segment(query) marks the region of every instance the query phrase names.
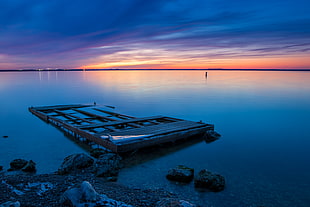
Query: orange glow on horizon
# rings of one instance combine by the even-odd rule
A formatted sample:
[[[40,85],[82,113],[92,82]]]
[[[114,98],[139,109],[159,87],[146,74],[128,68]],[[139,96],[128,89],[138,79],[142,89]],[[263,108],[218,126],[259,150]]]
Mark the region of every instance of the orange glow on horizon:
[[[97,63],[85,65],[78,68],[85,69],[107,69],[111,68],[124,69],[200,69],[215,68],[238,69],[310,69],[310,59],[305,56],[295,56],[267,57],[261,57],[245,58],[245,57],[226,59],[219,59],[211,58],[213,59],[203,58],[196,59],[186,58],[165,58],[165,57],[150,59],[139,58],[127,56],[124,60],[120,57],[121,58],[114,58],[105,62],[98,61]]]

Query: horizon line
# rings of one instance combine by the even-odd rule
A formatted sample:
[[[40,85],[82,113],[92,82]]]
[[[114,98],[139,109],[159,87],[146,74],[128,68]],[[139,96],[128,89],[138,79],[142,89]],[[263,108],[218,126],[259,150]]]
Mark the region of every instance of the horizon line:
[[[71,68],[73,69],[67,68],[59,68],[55,69],[0,69],[0,72],[32,72],[41,71],[45,72],[52,71],[209,71],[207,70],[214,71],[310,71],[310,67],[309,69],[271,69],[273,68],[267,69],[235,69],[217,68],[195,69],[185,69],[187,68],[181,69],[160,69],[156,68],[152,69],[134,69],[136,68],[128,69],[117,68],[97,69],[91,69]]]

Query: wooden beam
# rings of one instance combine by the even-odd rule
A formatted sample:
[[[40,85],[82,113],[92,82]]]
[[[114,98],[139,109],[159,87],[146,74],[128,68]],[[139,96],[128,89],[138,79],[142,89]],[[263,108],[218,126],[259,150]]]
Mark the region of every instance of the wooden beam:
[[[158,116],[139,118],[137,118],[112,112],[106,114],[118,117],[120,120],[105,116],[100,115],[79,109],[82,105],[61,105],[63,106],[40,107],[39,108],[31,107],[29,109],[33,114],[63,130],[87,139],[107,148],[115,152],[124,152],[138,149],[142,147],[150,146],[165,142],[169,142],[197,135],[201,135],[208,130],[214,130],[214,125],[178,119],[170,117]],[[112,136],[128,137],[128,139],[119,140],[114,142],[101,136],[108,134]],[[57,118],[48,112],[53,112],[72,121],[77,121],[71,124],[67,121]],[[76,114],[72,114],[61,111],[63,110],[71,110],[77,112]],[[77,126],[78,122],[82,120],[83,124]],[[105,134],[104,129],[110,131]],[[96,120],[103,123],[96,123],[95,120]],[[133,128],[125,127],[127,126],[132,126]],[[89,108],[94,109],[94,106]],[[93,120],[88,120],[88,117]],[[106,112],[104,110],[100,112]]]
[[[92,124],[96,124],[95,123],[86,119],[82,118],[79,117],[74,115],[70,114],[57,110],[52,110],[55,112],[59,114],[62,114],[63,116],[72,117],[76,119],[74,120],[81,120],[88,123]]]
[[[80,110],[78,109],[71,109],[73,110],[80,113],[88,116],[93,117],[100,119],[111,121],[116,121],[118,120],[109,117],[103,116],[89,112]]]
[[[108,111],[101,109],[97,108],[93,108],[93,109],[107,114],[123,119],[133,119],[137,117],[135,117],[126,115],[113,112]]]
[[[123,120],[107,122],[105,123],[85,125],[79,128],[84,129],[100,127],[116,125],[125,124],[134,124],[134,122],[141,122],[145,121],[150,122],[152,120],[164,118],[166,117],[160,116],[154,116],[150,117],[138,118],[133,119]],[[138,125],[139,127],[143,127],[144,126]]]

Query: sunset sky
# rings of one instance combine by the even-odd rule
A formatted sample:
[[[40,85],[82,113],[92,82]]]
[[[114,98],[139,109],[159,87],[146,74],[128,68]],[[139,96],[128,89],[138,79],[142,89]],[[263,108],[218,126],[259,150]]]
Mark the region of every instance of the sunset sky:
[[[199,69],[208,68],[264,68],[303,69],[310,68],[310,0],[262,0],[258,1],[240,0],[115,0],[77,0],[73,1],[57,0],[48,1],[40,0],[0,0],[0,69],[57,68],[156,68],[160,69],[179,68]]]

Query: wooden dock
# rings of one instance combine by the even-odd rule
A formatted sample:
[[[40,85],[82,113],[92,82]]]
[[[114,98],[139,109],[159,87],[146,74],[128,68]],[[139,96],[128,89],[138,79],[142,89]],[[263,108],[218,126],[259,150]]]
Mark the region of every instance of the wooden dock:
[[[80,139],[86,139],[111,150],[114,152],[120,153],[135,150],[141,148],[168,142],[173,142],[180,139],[184,139],[202,135],[207,131],[214,130],[214,125],[205,123],[189,121],[165,116],[155,116],[139,118],[114,112],[111,108],[92,105],[85,105],[80,104],[76,105],[63,105],[36,107],[30,107],[29,111],[43,120],[56,126],[62,130],[70,133],[74,136]]]

